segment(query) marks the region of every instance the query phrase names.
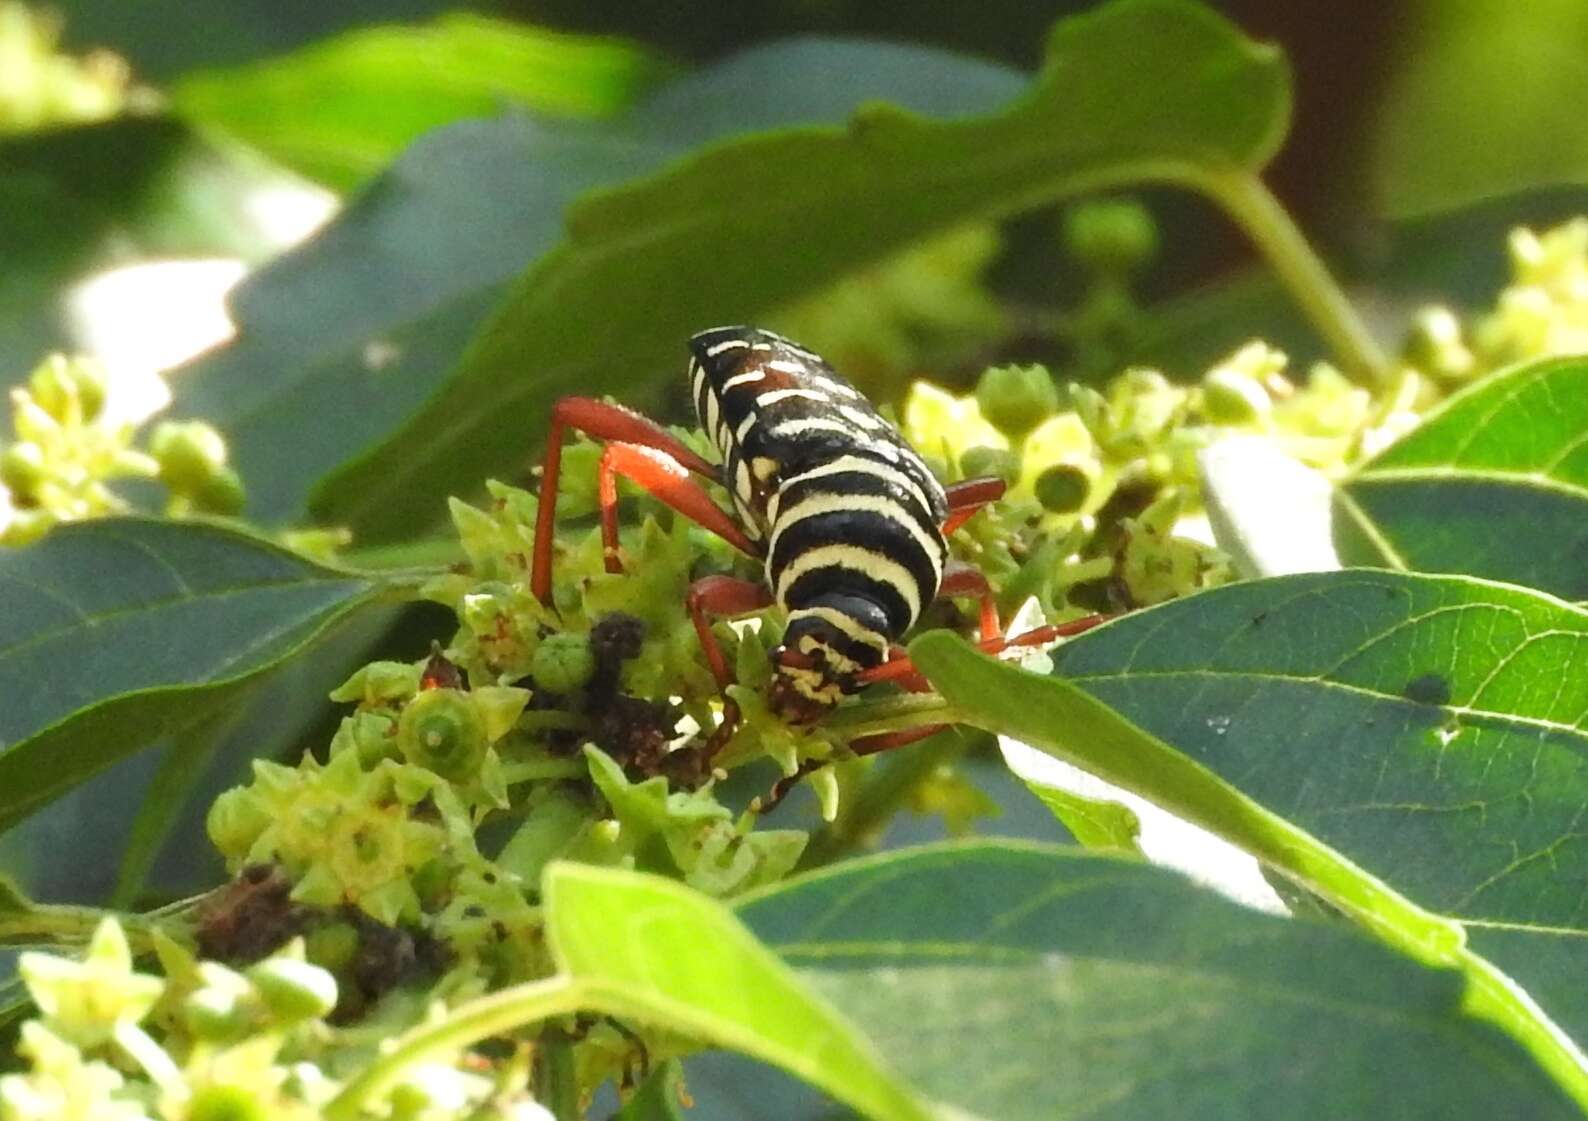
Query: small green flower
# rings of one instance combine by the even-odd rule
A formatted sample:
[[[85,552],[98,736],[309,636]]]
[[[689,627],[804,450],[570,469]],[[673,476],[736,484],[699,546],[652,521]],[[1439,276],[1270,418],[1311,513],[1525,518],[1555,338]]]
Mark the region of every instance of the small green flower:
[[[484,718],[466,693],[452,689],[435,689],[422,692],[404,707],[398,726],[398,748],[407,760],[454,781],[467,781],[478,769],[489,745]]]
[[[147,1015],[165,988],[162,979],[136,972],[124,931],[113,917],[104,918],[97,927],[81,962],[46,953],[26,952],[18,958],[18,970],[47,1027],[53,1033],[85,1049],[100,1046],[123,1024],[135,1025]]]
[[[152,1121],[119,1072],[99,1060],[86,1060],[77,1046],[56,1035],[36,1019],[22,1024],[17,1054],[31,1063],[30,1073],[0,1075],[0,1117],[7,1121]]]

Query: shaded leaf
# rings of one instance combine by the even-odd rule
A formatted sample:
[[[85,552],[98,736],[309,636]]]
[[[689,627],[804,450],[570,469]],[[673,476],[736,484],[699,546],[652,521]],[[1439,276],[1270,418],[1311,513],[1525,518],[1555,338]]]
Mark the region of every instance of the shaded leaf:
[[[380,601],[384,588],[365,577],[324,568],[259,539],[215,526],[128,518],[64,525],[31,548],[0,553],[0,693],[9,699],[0,712],[0,829],[8,826],[116,760],[154,741],[190,729],[241,696],[281,663],[312,648],[333,630]]]
[[[184,76],[171,91],[174,107],[189,120],[225,130],[301,173],[335,188],[348,188],[387,165],[405,145],[432,128],[463,118],[494,115],[507,105],[573,115],[609,113],[622,107],[663,71],[657,61],[640,49],[614,41],[562,34],[466,13],[451,13],[425,25],[387,25],[356,29],[285,55],[229,69],[202,71]]]
[[[864,1028],[885,1055],[932,1097],[972,1115],[1014,1121],[1080,1116],[1108,1121],[1381,1116],[1432,1121],[1499,1116],[1574,1117],[1579,1113],[1514,1042],[1463,1013],[1463,983],[1458,973],[1426,969],[1344,928],[1277,918],[1238,907],[1159,868],[1064,848],[1000,842],[931,847],[859,861],[782,885],[740,905],[739,914],[813,986]]]
[[[1580,884],[1588,874],[1588,838],[1580,829],[1581,807],[1588,802],[1588,677],[1562,668],[1588,663],[1588,614],[1542,594],[1460,578],[1348,571],[1232,585],[1119,619],[1054,651],[1052,680],[997,666],[960,649],[943,635],[925,635],[911,649],[936,686],[972,721],[1061,755],[1222,835],[1416,955],[1465,967],[1480,988],[1475,1001],[1534,1050],[1565,1084],[1584,1090],[1583,1072],[1531,1003],[1515,994],[1490,963],[1439,930],[1461,919],[1545,938],[1581,938],[1588,919]],[[1530,997],[1578,1039],[1588,1039],[1581,1001],[1550,988]],[[1140,727],[1087,703],[1093,696]]]
[[[251,516],[272,523],[303,517],[314,484],[402,426],[429,400],[514,278],[563,239],[563,212],[579,195],[654,171],[697,145],[740,131],[842,119],[867,99],[883,97],[927,113],[988,110],[1021,89],[1020,75],[995,66],[911,47],[803,40],[747,52],[665,87],[621,122],[600,125],[550,122],[519,116],[457,123],[421,138],[314,240],[251,276],[233,296],[239,338],[192,366],[173,386],[181,411],[204,416],[226,429],[234,461],[248,482]],[[385,521],[389,538],[405,537],[443,517],[447,493],[469,493],[488,471],[509,472],[540,442],[554,387],[548,384],[503,415],[498,444],[470,446],[423,492],[381,495],[359,519]],[[612,298],[585,341],[604,347],[601,359],[583,372],[579,392],[613,394],[643,405],[697,324],[667,337],[654,362],[627,361],[620,346],[641,308]],[[527,353],[515,359],[500,390],[534,390],[544,376],[544,359]],[[404,434],[414,463],[447,433],[426,423]],[[642,303],[682,286],[670,275],[662,291],[646,291]],[[322,507],[330,521],[348,517],[341,510]],[[690,284],[710,283],[710,272]]]
[[[1538,588],[1570,599],[1588,599],[1588,358],[1548,359],[1501,372],[1452,397],[1407,435],[1359,468],[1341,485],[1336,498],[1336,539],[1346,563],[1384,565],[1412,570],[1470,574]]]
[[[30,910],[33,905],[26,895],[11,877],[0,873],[0,913],[24,913]]]
[[[206,778],[205,762],[228,730],[235,730],[237,714],[221,711],[210,720],[196,723],[175,735],[139,804],[121,848],[110,906],[120,910],[132,910],[142,894],[162,848],[177,827],[183,807]]]
[[[677,1061],[668,1061],[655,1069],[610,1121],[688,1121],[679,1101],[680,1071]]]

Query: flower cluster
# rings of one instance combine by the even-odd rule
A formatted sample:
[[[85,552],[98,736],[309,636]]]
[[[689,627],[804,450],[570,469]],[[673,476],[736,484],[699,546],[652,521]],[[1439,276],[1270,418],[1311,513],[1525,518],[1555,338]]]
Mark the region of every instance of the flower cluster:
[[[77,59],[58,52],[61,30],[59,21],[48,14],[35,12],[19,0],[0,1],[0,134],[36,129],[54,125],[105,119],[120,111],[129,94],[129,74],[124,61],[102,50]]]
[[[102,370],[92,360],[54,355],[35,369],[25,385],[11,390],[13,440],[0,445],[0,545],[21,545],[36,539],[55,524],[123,512],[131,507],[111,486],[120,478],[157,479],[168,492],[167,513],[175,517],[191,513],[235,514],[242,508],[243,490],[237,474],[228,466],[225,443],[215,429],[201,422],[161,422],[149,434],[145,449],[136,448],[136,426],[107,416],[104,410],[106,385]]]

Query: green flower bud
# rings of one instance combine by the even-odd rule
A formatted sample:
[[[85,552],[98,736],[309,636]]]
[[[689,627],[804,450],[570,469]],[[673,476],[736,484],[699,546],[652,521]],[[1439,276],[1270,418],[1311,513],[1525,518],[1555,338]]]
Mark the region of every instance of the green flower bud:
[[[41,509],[15,510],[12,517],[0,530],[0,545],[12,547],[20,547],[31,543],[43,537],[57,522],[57,518],[50,511]]]
[[[1157,252],[1158,233],[1150,211],[1138,201],[1128,198],[1089,200],[1071,207],[1065,212],[1063,239],[1067,252],[1089,269],[1102,273],[1128,273],[1152,258]]]
[[[355,752],[360,768],[372,768],[382,759],[395,757],[397,721],[390,713],[376,711],[357,711],[342,721],[332,739],[329,752],[334,757],[348,750]]]
[[[533,656],[531,673],[537,688],[554,693],[568,693],[585,685],[593,675],[597,665],[586,634],[557,633],[549,636],[540,643]]]
[[[211,804],[206,820],[206,830],[212,842],[221,853],[230,859],[241,860],[260,836],[274,821],[274,817],[262,796],[251,787],[235,787],[224,792]]]
[[[344,971],[353,961],[359,949],[360,941],[357,929],[351,923],[337,922],[320,926],[308,933],[305,939],[305,956],[309,962],[335,974]]]
[[[1253,423],[1268,416],[1271,410],[1271,401],[1265,389],[1254,380],[1226,367],[1216,367],[1207,374],[1202,382],[1204,412],[1212,422],[1224,425],[1240,425]]]
[[[967,478],[990,476],[1000,478],[1012,485],[1020,474],[1020,461],[1018,455],[1008,450],[983,446],[976,446],[966,450],[960,457],[960,468]]]
[[[198,1089],[187,1104],[182,1115],[185,1121],[267,1121],[272,1112],[254,1089],[240,1085],[210,1084]]]
[[[172,491],[182,495],[197,496],[213,484],[212,479],[226,467],[227,452],[224,440],[214,428],[202,422],[176,422],[166,421],[157,426],[150,439],[149,450],[159,464],[160,478]]]
[[[49,357],[34,370],[28,382],[29,393],[38,406],[61,423],[73,421],[85,422],[94,420],[102,409],[106,391],[103,373],[91,360],[81,358],[71,359],[59,353]]]
[[[292,957],[279,956],[262,961],[247,970],[246,975],[255,987],[268,1010],[278,1022],[291,1023],[325,1016],[335,1007],[337,1000],[337,987],[334,977],[323,968]]]
[[[191,495],[195,505],[200,511],[222,516],[235,516],[241,512],[246,502],[246,494],[240,477],[231,467],[222,465]]]
[[[440,858],[434,858],[422,865],[412,876],[412,885],[419,898],[421,909],[427,912],[434,912],[444,905],[452,887],[453,870],[449,862]]]
[[[1470,376],[1477,371],[1476,359],[1463,341],[1461,323],[1449,309],[1441,306],[1422,308],[1415,316],[1403,349],[1405,362],[1432,375],[1449,380],[1459,380]]]
[[[403,710],[398,725],[398,748],[408,761],[453,781],[466,781],[478,770],[489,744],[484,720],[466,693],[450,689],[434,689],[419,694]]]
[[[38,444],[28,441],[10,444],[0,456],[0,483],[12,492],[14,505],[24,505],[32,502],[37,488],[45,476],[45,457],[42,449]]]
[[[1082,508],[1091,490],[1092,480],[1084,470],[1078,466],[1062,463],[1044,470],[1033,483],[1033,491],[1036,498],[1049,512],[1063,514],[1074,513]]]
[[[216,971],[225,969],[214,963],[204,963],[206,984],[186,997],[182,1004],[183,1017],[190,1032],[197,1038],[211,1042],[224,1043],[232,1041],[247,1033],[254,1024],[254,1007],[249,989],[239,976],[234,975],[236,984],[217,979]]]
[[[1020,366],[991,367],[983,373],[977,385],[976,398],[980,412],[995,428],[1007,435],[1017,437],[1031,430],[1057,410],[1059,403],[1058,389],[1046,368],[1040,365]]]

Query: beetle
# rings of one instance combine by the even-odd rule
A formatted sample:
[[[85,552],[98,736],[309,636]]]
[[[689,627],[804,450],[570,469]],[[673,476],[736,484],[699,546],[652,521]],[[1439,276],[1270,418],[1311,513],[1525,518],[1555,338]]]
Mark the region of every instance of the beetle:
[[[1009,646],[1046,643],[1096,624],[1097,618],[1035,629],[1010,640],[1003,635],[992,590],[982,572],[950,559],[947,538],[983,506],[1003,496],[1004,481],[989,476],[943,485],[897,429],[819,355],[776,333],[751,326],[724,326],[700,332],[689,340],[688,380],[697,420],[721,459],[716,465],[702,458],[654,421],[626,407],[584,397],[564,397],[554,404],[541,478],[531,575],[531,592],[549,605],[555,504],[564,435],[570,428],[602,442],[597,489],[606,571],[620,573],[616,480],[623,476],[764,565],[761,582],[714,574],[691,584],[686,604],[716,682],[725,690],[734,680],[710,620],[777,606],[788,616],[783,643],[773,653],[772,708],[792,723],[812,723],[847,696],[877,681],[893,680],[910,689],[927,689],[897,644],[936,597],[973,597],[980,601],[980,648],[995,653]],[[850,745],[861,754],[907,743],[938,730],[928,727],[869,737]],[[725,511],[698,479],[718,483],[729,492],[733,509]],[[724,743],[738,717],[730,701],[713,743]]]

